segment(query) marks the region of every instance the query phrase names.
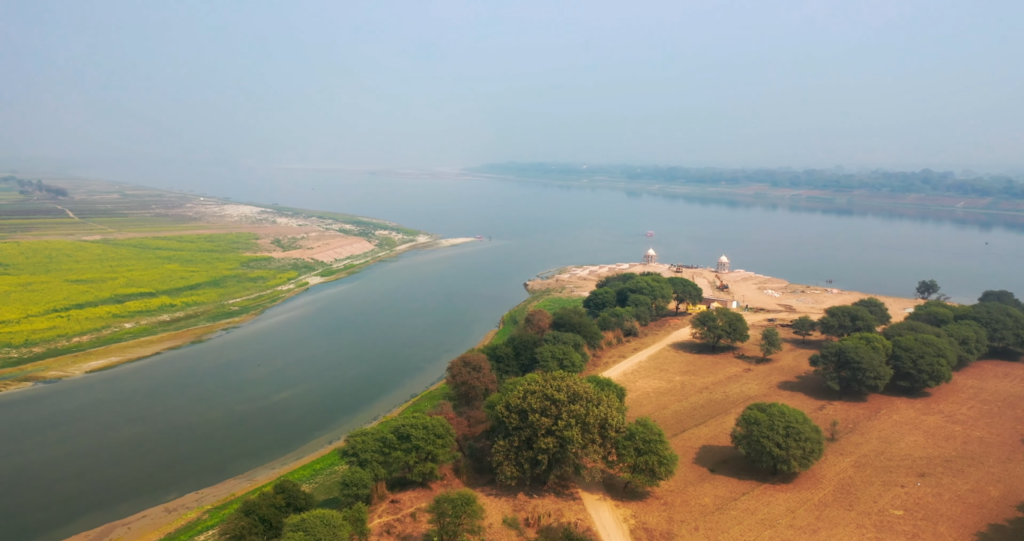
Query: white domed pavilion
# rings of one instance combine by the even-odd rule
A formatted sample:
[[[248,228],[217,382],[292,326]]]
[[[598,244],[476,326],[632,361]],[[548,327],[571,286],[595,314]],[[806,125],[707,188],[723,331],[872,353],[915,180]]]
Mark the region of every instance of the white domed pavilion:
[[[723,254],[718,260],[716,268],[716,271],[720,273],[728,273],[730,269],[730,262],[728,258]]]
[[[651,247],[644,256],[643,260],[644,264],[657,264],[657,254]]]

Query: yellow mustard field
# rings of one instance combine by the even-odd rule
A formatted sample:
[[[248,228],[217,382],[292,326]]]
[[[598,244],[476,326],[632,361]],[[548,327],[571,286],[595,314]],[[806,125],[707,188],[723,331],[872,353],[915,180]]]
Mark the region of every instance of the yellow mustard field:
[[[306,264],[244,254],[254,248],[255,235],[240,233],[91,241],[44,240],[21,242],[0,242],[0,349],[25,347],[69,338],[154,316],[222,302],[266,290],[286,283],[297,276]]]

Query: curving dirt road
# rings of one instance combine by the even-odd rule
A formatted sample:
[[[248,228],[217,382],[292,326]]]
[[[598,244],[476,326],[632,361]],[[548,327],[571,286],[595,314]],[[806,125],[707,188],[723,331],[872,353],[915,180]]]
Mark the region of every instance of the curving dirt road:
[[[601,375],[608,378],[615,379],[636,365],[645,360],[658,351],[674,343],[682,341],[690,338],[691,328],[688,326],[670,334],[669,336],[649,347],[631,356],[620,363],[605,371]]]

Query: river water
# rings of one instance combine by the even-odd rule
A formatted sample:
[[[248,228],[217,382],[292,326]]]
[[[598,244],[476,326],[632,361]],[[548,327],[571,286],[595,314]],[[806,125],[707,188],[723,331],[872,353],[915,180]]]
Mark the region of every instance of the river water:
[[[910,296],[919,279],[934,278],[954,300],[969,302],[986,289],[1024,290],[1021,268],[1024,234],[1011,228],[969,226],[951,221],[816,212],[706,203],[607,189],[574,189],[538,183],[395,178],[343,172],[307,171],[252,174],[243,181],[222,183],[215,196],[380,217],[445,236],[489,236],[494,239],[446,249],[408,253],[339,281],[321,285],[268,311],[257,320],[217,338],[94,375],[0,395],[0,539],[54,541],[168,501],[252,469],[315,442],[333,439],[408,398],[440,377],[448,360],[475,344],[508,309],[526,297],[521,284],[539,272],[567,265],[637,261],[653,245],[663,262],[711,265],[725,252],[736,267],[811,285],[832,278],[834,287],[888,295]],[[174,185],[182,189],[207,190],[196,181]]]

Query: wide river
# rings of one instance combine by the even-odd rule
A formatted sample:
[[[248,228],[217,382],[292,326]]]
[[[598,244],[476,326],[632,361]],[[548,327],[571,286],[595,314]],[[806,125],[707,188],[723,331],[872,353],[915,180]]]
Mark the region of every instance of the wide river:
[[[0,539],[16,541],[57,540],[168,501],[336,437],[396,405],[441,376],[447,361],[475,344],[508,309],[526,297],[521,284],[539,272],[567,265],[637,261],[653,245],[661,261],[710,265],[725,252],[736,267],[811,285],[833,278],[835,287],[888,295],[910,296],[919,279],[934,278],[954,300],[970,302],[985,289],[1010,289],[1024,294],[1024,233],[996,227],[983,229],[946,221],[896,219],[882,215],[860,216],[695,203],[680,199],[602,189],[574,189],[522,182],[399,179],[351,173],[318,171],[254,174],[244,182],[224,182],[214,194],[247,200],[373,216],[447,236],[487,235],[494,239],[441,250],[413,252],[373,266],[349,278],[319,286],[272,309],[253,322],[217,338],[102,373],[0,396]],[[207,190],[199,180],[176,188]]]

